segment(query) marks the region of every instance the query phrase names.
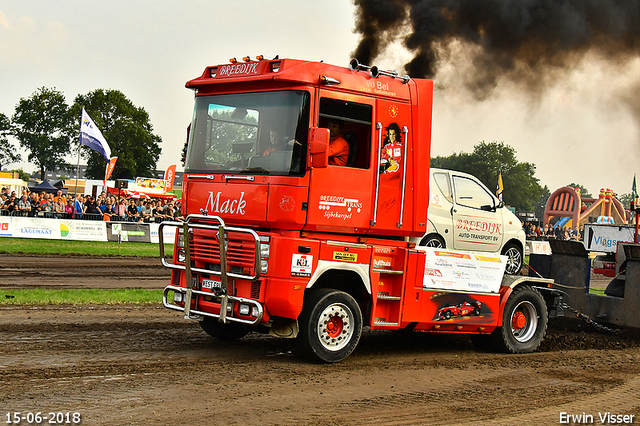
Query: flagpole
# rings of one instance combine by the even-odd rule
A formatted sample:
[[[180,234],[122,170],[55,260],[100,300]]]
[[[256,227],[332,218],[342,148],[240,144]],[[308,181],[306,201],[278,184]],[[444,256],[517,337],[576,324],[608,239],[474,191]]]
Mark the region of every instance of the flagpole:
[[[80,135],[80,142],[78,148],[78,154],[76,172],[75,186],[74,195],[75,196],[77,197],[78,180],[79,168],[80,153],[80,149],[82,145],[82,130],[81,130]],[[81,116],[81,129],[82,129],[82,114]],[[84,110],[84,108],[81,109]]]

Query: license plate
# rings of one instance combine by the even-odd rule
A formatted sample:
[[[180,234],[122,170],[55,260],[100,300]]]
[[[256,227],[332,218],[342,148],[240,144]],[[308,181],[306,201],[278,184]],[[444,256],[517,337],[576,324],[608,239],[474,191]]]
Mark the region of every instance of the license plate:
[[[203,279],[201,284],[202,288],[206,289],[221,288],[222,285],[220,281],[211,280],[207,279]]]

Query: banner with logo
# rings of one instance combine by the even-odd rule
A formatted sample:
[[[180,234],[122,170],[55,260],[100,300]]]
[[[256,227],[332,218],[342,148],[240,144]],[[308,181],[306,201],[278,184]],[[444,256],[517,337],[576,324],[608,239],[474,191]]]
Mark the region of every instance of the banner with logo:
[[[92,241],[107,241],[106,230],[106,223],[102,221],[67,220],[59,220],[59,224],[61,236],[62,239],[69,240]],[[51,219],[43,219],[46,220],[53,220]]]
[[[175,173],[177,165],[175,163],[168,166],[165,172],[164,178],[165,182],[165,189],[164,187],[165,192],[172,192],[175,177]]]
[[[163,226],[163,240],[165,244],[173,244],[175,240],[175,236],[177,231],[177,227],[173,226]],[[149,225],[150,229],[150,237],[151,243],[159,243],[159,224],[155,223],[151,223],[147,225]]]
[[[0,217],[0,237],[11,237],[12,235],[12,229],[11,222],[12,222],[10,217]]]
[[[59,220],[55,219],[44,219],[33,217],[21,217],[12,217],[12,236],[20,238],[54,239],[61,239],[61,233]]]
[[[462,291],[476,293],[498,293],[501,285],[505,270],[507,257],[490,253],[460,252],[443,249],[423,247],[417,247],[418,250],[424,251],[426,256],[423,283],[423,290],[454,291]]]
[[[109,222],[107,228],[107,238],[109,241],[136,242],[144,242],[148,243],[151,242],[149,224],[132,222]]]

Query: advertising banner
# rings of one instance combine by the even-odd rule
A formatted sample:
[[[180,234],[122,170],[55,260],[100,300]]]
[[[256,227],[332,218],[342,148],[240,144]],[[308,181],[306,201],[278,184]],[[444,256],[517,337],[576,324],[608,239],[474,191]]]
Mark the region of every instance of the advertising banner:
[[[57,219],[44,219],[32,217],[12,217],[12,236],[20,238],[54,239],[61,239],[61,234],[60,221]]]
[[[109,241],[114,241],[131,242],[144,242],[149,243],[151,242],[149,224],[130,222],[109,222],[107,228],[107,237]]]
[[[175,240],[175,236],[177,231],[177,227],[173,226],[163,226],[163,238],[165,244],[173,244]],[[159,243],[159,224],[153,223],[149,224],[150,230],[150,243]]]
[[[604,252],[614,253],[617,249],[618,242],[633,242],[635,237],[635,228],[631,226],[611,225],[585,224],[583,234],[585,248],[589,251]]]
[[[463,252],[442,249],[423,247],[416,248],[425,252],[426,257],[423,284],[423,290],[454,291],[461,291],[477,293],[498,293],[504,274],[507,257],[491,253]]]
[[[0,237],[11,237],[12,235],[12,227],[11,225],[12,221],[10,217],[2,216],[4,217],[0,217]]]
[[[527,240],[526,243],[527,246],[525,252],[528,254],[535,254],[552,255],[551,247],[548,241],[531,241]]]
[[[59,222],[60,234],[61,238],[67,240],[94,241],[107,241],[106,228],[106,223],[102,221],[69,220],[68,220],[55,220]],[[48,221],[53,219],[44,219]]]

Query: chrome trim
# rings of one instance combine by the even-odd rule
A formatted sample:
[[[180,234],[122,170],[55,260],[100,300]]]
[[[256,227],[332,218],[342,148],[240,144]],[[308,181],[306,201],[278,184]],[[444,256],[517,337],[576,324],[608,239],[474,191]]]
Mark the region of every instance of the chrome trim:
[[[255,181],[255,176],[245,176],[227,175],[223,175],[222,179],[226,181],[233,180],[244,180],[251,181],[251,182]]]
[[[185,310],[184,308],[185,319],[188,319],[191,315],[191,304],[193,289],[192,275],[190,265],[191,265],[190,254],[190,239],[188,223],[186,220],[183,224],[183,236],[185,256],[185,265],[189,265],[189,267],[185,267],[186,288],[185,301]],[[196,300],[196,309],[197,307],[197,298]]]
[[[227,322],[227,314],[226,310],[229,300],[237,300],[237,296],[230,296],[228,289],[229,278],[233,278],[254,281],[260,278],[261,274],[260,241],[259,235],[254,230],[226,226],[223,219],[217,216],[213,216],[192,214],[187,216],[184,222],[162,222],[159,227],[159,235],[161,262],[167,268],[185,271],[186,288],[175,287],[185,292],[185,308],[181,308],[185,313],[185,318],[188,319],[192,313],[213,316],[209,314],[200,312],[197,305],[191,308],[192,294],[199,294],[210,295],[210,293],[202,292],[193,288],[192,279],[192,273],[215,275],[221,277],[223,294],[219,296],[221,300],[221,314],[216,316],[222,324]],[[216,237],[219,243],[220,259],[220,271],[213,270],[191,266],[190,253],[190,239],[188,235],[192,235],[193,229],[202,229],[217,230]],[[249,234],[253,237],[255,258],[255,275],[249,275],[227,272],[227,255],[228,241],[227,236],[228,232],[233,232]],[[180,265],[167,262],[164,249],[163,226],[183,227],[185,258],[185,265]],[[191,223],[198,219],[201,223]],[[246,302],[255,304],[256,302]],[[202,223],[204,221],[211,223]]]
[[[211,180],[215,179],[215,175],[197,175],[189,174],[186,176],[188,179],[197,178],[205,178]]]
[[[402,130],[404,134],[404,146],[403,167],[403,171],[402,190],[400,210],[400,216],[399,221],[397,224],[397,228],[402,228],[403,224],[404,205],[405,199],[406,176],[407,162],[407,151],[408,133],[409,131],[407,126],[403,126]]]
[[[378,131],[378,149],[377,162],[375,166],[376,168],[376,181],[375,194],[374,207],[373,218],[370,222],[370,226],[375,226],[377,221],[377,215],[379,192],[379,187],[380,177],[379,168],[381,159],[382,137],[382,123],[376,123],[376,128]]]
[[[335,241],[331,240],[327,240],[326,243],[327,245],[338,246],[350,247],[355,248],[368,249],[369,246],[365,244],[354,243],[346,242]]]
[[[256,325],[261,322],[264,314],[264,309],[261,303],[253,300],[235,296],[226,296],[226,299],[232,302],[241,303],[252,305],[258,309],[258,316],[253,320],[247,320],[230,316],[226,316],[226,307],[224,311],[226,319],[226,322],[237,322],[250,325]],[[166,287],[163,292],[163,305],[167,308],[179,311],[188,311],[184,307],[170,303],[169,302],[167,296],[169,291],[185,293],[188,291],[184,288],[170,285]],[[195,309],[188,309],[193,314],[211,317],[220,319],[220,315],[202,311]],[[198,290],[192,290],[193,294],[223,298],[210,293]],[[185,319],[193,319],[189,317],[185,315]]]

